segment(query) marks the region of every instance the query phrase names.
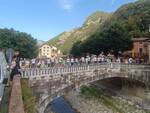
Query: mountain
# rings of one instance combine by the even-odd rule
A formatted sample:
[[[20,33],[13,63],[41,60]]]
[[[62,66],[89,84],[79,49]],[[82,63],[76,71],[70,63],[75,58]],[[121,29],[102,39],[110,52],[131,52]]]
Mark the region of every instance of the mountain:
[[[72,30],[65,32],[62,33],[52,39],[47,42],[49,45],[53,45],[57,47],[59,49],[65,54],[69,54],[70,51],[74,43],[78,41],[83,41],[89,37],[96,32],[105,21],[108,17],[110,17],[111,14],[98,11],[94,13],[88,17],[81,27],[72,29]]]
[[[132,38],[149,37],[150,39],[150,31],[149,33],[150,25],[150,0],[138,0],[135,2],[129,3],[124,5],[119,8],[107,19],[106,20],[95,33],[85,40],[86,41],[75,43],[73,46],[71,52],[74,56],[81,55],[84,53],[98,54],[103,51],[103,52],[107,54],[109,52],[113,50],[114,53],[118,54],[118,51],[123,51],[121,52],[128,50],[132,48]]]
[[[39,47],[45,43],[45,41],[39,40],[37,40],[37,46]]]
[[[133,3],[129,3],[122,6],[112,14],[112,16],[105,22],[103,26],[101,26],[103,29],[108,28],[111,24],[116,23],[118,23],[124,26],[132,36],[133,37],[147,37],[149,36],[148,29],[149,31],[150,19],[150,0],[139,0]]]

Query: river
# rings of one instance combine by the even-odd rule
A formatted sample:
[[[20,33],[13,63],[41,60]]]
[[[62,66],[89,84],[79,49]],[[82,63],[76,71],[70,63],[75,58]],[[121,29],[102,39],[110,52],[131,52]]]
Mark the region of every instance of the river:
[[[66,100],[62,97],[59,97],[55,99],[51,102],[51,111],[55,113],[77,113],[76,110],[74,110]]]

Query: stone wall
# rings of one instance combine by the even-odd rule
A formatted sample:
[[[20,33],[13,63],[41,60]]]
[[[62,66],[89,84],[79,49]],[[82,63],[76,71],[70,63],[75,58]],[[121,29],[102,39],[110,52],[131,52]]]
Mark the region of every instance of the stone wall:
[[[103,68],[99,68],[95,69],[85,70],[77,72],[71,72],[59,74],[51,76],[45,76],[34,79],[29,79],[30,85],[33,89],[33,91],[36,96],[39,100],[37,101],[39,113],[44,113],[44,111],[47,106],[55,97],[63,95],[65,92],[65,90],[64,89],[71,86],[71,85],[75,86],[70,90],[74,89],[78,90],[79,89],[81,85],[88,84],[95,81],[100,80],[107,78],[118,77],[128,78],[132,79],[137,80],[146,84],[146,86],[150,86],[150,75],[149,66],[148,69],[144,66],[136,67],[132,66],[128,66],[128,68],[123,67],[119,69]]]
[[[22,98],[21,85],[20,80],[20,76],[15,76],[13,81],[11,93],[9,105],[9,112],[7,113],[26,113],[24,111],[24,107]]]

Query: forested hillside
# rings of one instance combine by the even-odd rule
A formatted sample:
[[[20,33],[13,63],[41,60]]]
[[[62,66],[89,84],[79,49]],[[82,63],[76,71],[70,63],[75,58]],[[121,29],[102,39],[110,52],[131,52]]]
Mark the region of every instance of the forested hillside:
[[[144,37],[150,37],[149,29],[150,21],[150,0],[139,0],[134,3],[130,3],[122,6],[116,11],[101,25],[99,30],[94,34],[88,38],[83,42],[79,41],[75,43],[70,53],[76,56],[80,55],[84,53],[91,53],[98,54],[103,51],[103,52],[107,53],[113,50],[116,55],[119,52],[117,51],[122,51],[128,50],[132,47],[132,43],[131,39],[133,38]]]
[[[69,54],[70,51],[74,43],[76,43],[78,41],[83,41],[85,40],[93,34],[96,33],[99,28],[105,21],[110,15],[110,14],[102,12],[101,12],[98,11],[94,13],[88,17],[81,27],[73,29],[73,30],[61,33],[61,34],[49,41],[48,42],[49,45],[53,45],[60,49],[64,54]]]

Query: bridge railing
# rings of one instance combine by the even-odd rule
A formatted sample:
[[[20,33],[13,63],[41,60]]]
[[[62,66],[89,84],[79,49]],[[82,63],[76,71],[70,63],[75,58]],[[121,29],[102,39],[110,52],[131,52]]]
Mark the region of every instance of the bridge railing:
[[[40,77],[49,76],[53,75],[51,76],[58,75],[68,73],[74,73],[78,72],[89,71],[99,69],[105,68],[106,69],[150,69],[150,65],[136,65],[122,64],[116,63],[113,63],[109,64],[97,64],[83,65],[63,67],[58,67],[42,68],[32,68],[22,69],[20,70],[22,78],[33,78]]]
[[[59,67],[43,68],[32,68],[22,69],[20,70],[21,72],[22,79],[23,78],[38,77],[43,76],[56,75],[66,73],[71,73],[80,72],[87,71],[100,68],[107,68],[108,66],[111,67],[108,65],[82,65],[80,66],[73,66],[63,67]]]

